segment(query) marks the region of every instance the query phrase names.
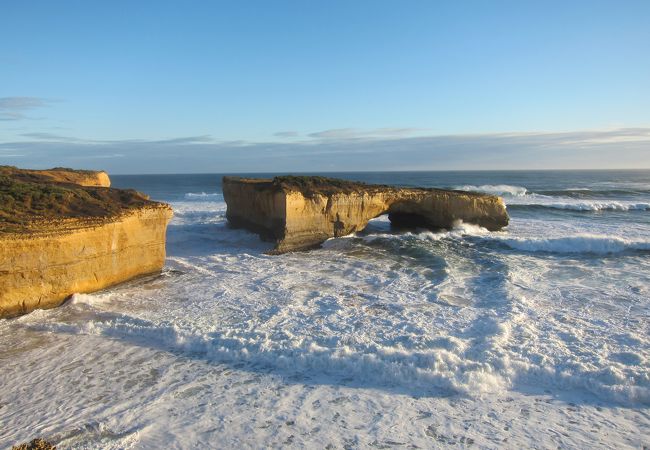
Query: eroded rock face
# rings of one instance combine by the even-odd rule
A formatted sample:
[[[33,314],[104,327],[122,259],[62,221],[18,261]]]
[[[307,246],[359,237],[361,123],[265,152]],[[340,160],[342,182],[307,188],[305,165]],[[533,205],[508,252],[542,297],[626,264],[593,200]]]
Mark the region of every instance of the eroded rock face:
[[[52,183],[45,177],[27,182],[21,179],[0,179],[0,196],[5,202],[0,217],[0,318],[18,315],[40,308],[51,308],[59,305],[72,294],[92,292],[136,277],[157,272],[163,267],[165,258],[165,238],[167,225],[172,216],[172,210],[168,205],[151,201],[134,191],[89,187],[74,187],[68,183]],[[12,202],[16,215],[8,216],[6,205]],[[50,198],[54,199],[52,206],[48,209]],[[36,197],[41,203],[36,204]]]
[[[277,177],[271,180],[224,177],[223,184],[224,197],[228,206],[227,217],[232,226],[247,228],[257,232],[264,238],[276,242],[274,253],[311,248],[317,246],[329,238],[342,236],[364,229],[370,220],[387,212],[393,225],[412,225],[432,229],[450,228],[458,221],[475,224],[491,230],[498,230],[507,225],[509,219],[502,199],[494,196],[469,192],[434,189],[416,189],[364,184],[317,177]]]

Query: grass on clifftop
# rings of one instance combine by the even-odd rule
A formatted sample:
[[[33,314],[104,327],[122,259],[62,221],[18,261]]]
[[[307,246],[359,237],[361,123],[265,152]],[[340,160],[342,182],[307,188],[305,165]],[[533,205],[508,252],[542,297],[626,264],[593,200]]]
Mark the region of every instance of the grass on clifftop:
[[[319,176],[300,176],[288,175],[286,176],[278,176],[273,179],[273,184],[281,188],[292,189],[297,190],[307,196],[318,194],[329,195],[335,193],[349,193],[378,188],[387,188],[390,186],[380,185],[373,185],[360,182],[346,180]]]
[[[8,171],[0,170],[0,232],[17,232],[24,231],[31,223],[57,219],[74,218],[94,218],[111,217],[126,209],[142,206],[149,202],[145,196],[133,190],[124,190],[104,188],[84,187],[72,184],[50,182],[31,175],[21,176],[19,172],[12,175],[7,175]]]
[[[224,180],[232,179],[233,181],[246,183],[254,185],[257,190],[271,190],[275,191],[288,190],[297,191],[301,193],[306,197],[312,197],[315,195],[323,195],[327,196],[339,193],[345,194],[363,192],[375,193],[379,191],[394,190],[402,190],[436,192],[453,192],[467,196],[487,198],[493,196],[483,193],[445,189],[430,187],[420,187],[379,184],[369,184],[364,182],[318,176],[296,175],[287,175],[283,176],[277,176],[272,179],[231,177],[225,175]]]

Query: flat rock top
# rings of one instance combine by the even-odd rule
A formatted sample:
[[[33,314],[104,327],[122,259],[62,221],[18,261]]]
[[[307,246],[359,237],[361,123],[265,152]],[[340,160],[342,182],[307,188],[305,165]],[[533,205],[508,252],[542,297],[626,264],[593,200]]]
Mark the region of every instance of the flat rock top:
[[[35,171],[18,169],[13,167],[0,166],[0,233],[29,233],[53,230],[62,227],[80,226],[104,221],[131,210],[147,206],[164,207],[161,203],[150,201],[147,196],[134,190],[126,190],[102,187],[88,187],[60,180],[60,172],[75,173],[69,169],[53,169],[54,176],[48,171]]]
[[[60,167],[44,170],[21,169],[10,166],[0,166],[0,174],[5,175],[10,175],[24,179],[41,180],[46,179],[53,182],[73,183],[84,186],[110,187],[110,179],[107,173],[103,171],[78,170]]]
[[[330,195],[338,193],[350,194],[351,193],[366,192],[371,193],[405,191],[446,192],[455,192],[460,194],[488,198],[493,196],[485,194],[463,191],[457,191],[433,188],[401,187],[376,184],[369,184],[361,182],[318,176],[298,176],[288,175],[286,176],[278,176],[271,179],[254,178],[224,177],[224,183],[234,182],[252,185],[256,188],[261,190],[282,191],[286,192],[293,191],[297,191],[308,197],[318,194],[323,195]]]

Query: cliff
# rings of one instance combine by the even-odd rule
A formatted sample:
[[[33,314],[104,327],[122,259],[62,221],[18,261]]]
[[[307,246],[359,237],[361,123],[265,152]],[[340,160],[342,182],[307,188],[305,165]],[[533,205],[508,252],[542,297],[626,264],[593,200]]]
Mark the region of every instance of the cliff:
[[[110,179],[107,173],[103,171],[77,170],[59,167],[46,170],[38,170],[20,169],[10,166],[0,166],[0,175],[18,177],[24,180],[46,180],[50,182],[69,183],[83,186],[106,187],[110,187]]]
[[[168,205],[148,200],[146,196],[132,190],[77,186],[69,183],[52,182],[48,174],[37,174],[12,168],[14,175],[0,175],[0,287],[0,317],[9,317],[28,312],[37,308],[51,308],[59,305],[72,294],[91,292],[143,275],[159,271],[163,267],[165,256],[165,237],[167,224],[173,213]]]
[[[369,220],[387,213],[392,223],[398,226],[414,226],[432,229],[449,229],[458,221],[476,224],[491,230],[498,230],[507,225],[509,220],[504,203],[500,197],[470,192],[437,189],[405,188],[366,184],[319,177],[277,177],[273,179],[251,179],[231,177],[224,177],[223,182],[224,197],[227,204],[227,218],[232,226],[247,228],[260,234],[263,239],[275,241],[274,254],[315,247],[329,238],[342,236],[364,229]]]

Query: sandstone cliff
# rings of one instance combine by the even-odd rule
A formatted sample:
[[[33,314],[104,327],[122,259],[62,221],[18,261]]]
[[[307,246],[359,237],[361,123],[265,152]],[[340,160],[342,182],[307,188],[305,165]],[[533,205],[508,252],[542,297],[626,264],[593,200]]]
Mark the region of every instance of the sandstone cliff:
[[[372,185],[318,177],[277,177],[271,180],[224,177],[223,184],[224,197],[227,204],[227,217],[232,226],[248,228],[258,233],[265,239],[275,241],[274,253],[278,253],[314,247],[329,238],[342,236],[364,229],[370,219],[388,213],[392,224],[437,229],[451,228],[455,222],[460,220],[482,226],[490,230],[497,230],[507,225],[509,221],[504,202],[499,197],[477,193],[436,189],[417,189]]]
[[[73,293],[92,292],[135,277],[159,271],[164,264],[166,226],[172,215],[169,205],[151,201],[136,191],[94,187],[74,186],[68,183],[54,183],[45,175],[38,179],[7,176],[0,176],[0,317],[9,317],[28,312],[37,308],[50,308],[60,304]]]

